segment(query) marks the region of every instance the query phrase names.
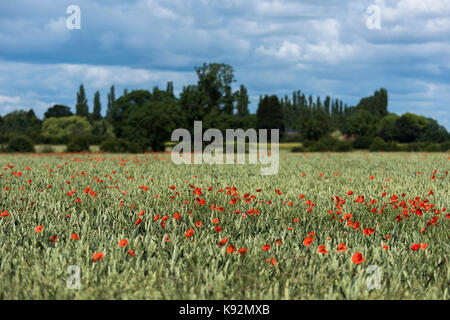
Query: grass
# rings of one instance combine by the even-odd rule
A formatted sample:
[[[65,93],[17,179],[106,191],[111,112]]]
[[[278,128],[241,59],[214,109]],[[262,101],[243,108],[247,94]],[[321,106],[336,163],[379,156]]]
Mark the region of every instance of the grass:
[[[281,151],[279,174],[261,177],[259,165],[173,165],[168,154],[124,155],[99,154],[57,155],[0,155],[2,170],[0,174],[0,211],[9,213],[0,218],[0,299],[449,299],[450,271],[448,260],[449,246],[448,208],[450,203],[449,153],[326,153],[294,154]],[[80,290],[67,288],[67,267],[77,265],[81,271]],[[377,277],[370,270],[372,264],[379,273],[378,289],[367,285]],[[365,260],[359,264],[352,262],[352,257],[359,251]],[[427,249],[412,251],[411,246],[427,243]],[[92,255],[102,251],[104,258],[94,262]],[[359,230],[347,225],[347,221],[360,222]],[[303,240],[313,234],[313,244],[305,246]],[[339,243],[344,243],[349,249],[337,253]],[[318,245],[324,245],[328,253],[318,253]],[[336,196],[346,201],[336,207]],[[364,235],[364,229],[375,229],[371,235]],[[192,237],[185,237],[189,228],[194,229]],[[127,239],[128,245],[119,247],[121,239]],[[217,245],[224,237],[228,241],[222,246]],[[246,254],[237,253],[240,248],[248,249]],[[227,254],[230,244],[237,250]],[[268,252],[261,249],[266,244],[270,245]],[[361,194],[365,201],[355,202]],[[71,239],[74,232],[80,239]],[[36,233],[37,225],[44,228]],[[206,201],[200,205],[196,199]]]

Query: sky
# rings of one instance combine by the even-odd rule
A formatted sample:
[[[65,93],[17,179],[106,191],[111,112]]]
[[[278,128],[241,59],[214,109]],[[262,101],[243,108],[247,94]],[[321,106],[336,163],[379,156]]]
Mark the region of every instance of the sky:
[[[251,102],[250,111],[256,112],[259,96],[264,94],[291,95],[294,90],[300,90],[308,95],[337,98],[350,106],[356,105],[362,97],[370,96],[379,88],[387,88],[389,95],[389,111],[400,115],[406,112],[412,112],[436,119],[450,131],[450,0],[303,0],[299,1],[281,0],[140,0],[129,1],[108,0],[39,0],[0,1],[0,115],[19,109],[33,109],[40,118],[52,104],[65,104],[74,108],[79,84],[84,83],[91,111],[94,93],[99,89],[104,114],[110,85],[116,86],[116,97],[121,95],[123,90],[165,88],[167,81],[173,81],[176,95],[180,93],[184,85],[196,83],[197,79],[194,68],[206,62],[227,63],[235,69],[236,89],[242,83],[248,88]],[[73,4],[80,8],[80,29],[69,29],[66,22],[74,23],[66,9]]]

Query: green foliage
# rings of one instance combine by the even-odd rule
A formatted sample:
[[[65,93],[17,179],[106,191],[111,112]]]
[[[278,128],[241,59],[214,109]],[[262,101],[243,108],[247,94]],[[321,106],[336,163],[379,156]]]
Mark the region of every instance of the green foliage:
[[[353,134],[357,134],[359,136],[372,136],[376,131],[378,120],[371,112],[365,109],[360,109],[351,115],[346,121],[346,129],[347,133]]]
[[[102,152],[117,153],[140,153],[146,151],[142,147],[135,143],[131,142],[128,141],[122,138],[110,138],[106,140],[100,145],[100,149]]]
[[[13,153],[18,152],[16,153],[21,153],[34,152],[34,147],[31,141],[28,137],[20,135],[16,136],[15,136],[9,140],[9,141],[6,148],[6,152]]]
[[[100,94],[97,90],[94,96],[94,101],[93,112],[92,117],[94,121],[98,121],[101,120],[101,109]]]
[[[281,105],[279,100],[276,95],[269,96],[267,95],[260,99],[257,112],[257,129],[268,129],[268,140],[271,141],[271,129],[279,129],[279,138],[281,139],[283,136],[285,127],[284,126],[284,120]]]
[[[89,151],[90,143],[89,137],[87,136],[76,136],[67,144],[66,148],[66,152],[75,153]]]
[[[44,117],[46,119],[54,117],[56,118],[63,117],[68,117],[73,115],[73,114],[68,106],[60,105],[57,104],[51,107],[45,112]]]
[[[365,136],[359,135],[361,136],[357,136],[353,142],[353,147],[356,149],[367,149],[371,144],[374,138],[375,137],[369,136]]]
[[[0,126],[0,132],[8,141],[10,137],[17,135],[24,135],[33,141],[38,137],[41,131],[42,121],[37,117],[32,109],[28,111],[20,110],[14,111],[5,115],[2,119]]]
[[[79,92],[77,94],[76,113],[77,116],[83,117],[87,117],[89,114],[89,108],[87,102],[87,100],[83,84],[81,84],[79,90]]]
[[[44,121],[42,131],[43,138],[48,137],[55,139],[52,141],[66,141],[76,136],[87,136],[92,134],[92,127],[85,117],[75,116],[56,118],[49,118]]]

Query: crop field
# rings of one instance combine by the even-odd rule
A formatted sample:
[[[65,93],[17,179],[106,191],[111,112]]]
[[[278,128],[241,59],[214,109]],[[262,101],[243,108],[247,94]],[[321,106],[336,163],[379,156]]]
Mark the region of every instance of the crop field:
[[[271,176],[260,176],[260,165],[176,165],[171,162],[170,153],[151,153],[138,155],[93,153],[0,155],[0,299],[449,299],[450,278],[449,257],[450,180],[448,176],[450,153],[292,153],[281,151],[279,172]]]

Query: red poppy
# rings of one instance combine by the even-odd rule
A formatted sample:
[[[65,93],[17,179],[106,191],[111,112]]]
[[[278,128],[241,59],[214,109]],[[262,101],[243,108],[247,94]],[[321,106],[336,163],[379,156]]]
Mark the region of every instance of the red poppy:
[[[57,237],[58,236],[54,235],[50,237],[50,239],[52,242],[56,242],[57,241]]]
[[[222,228],[221,226],[217,226],[216,228],[215,226],[215,231],[218,232],[219,232],[223,229]]]
[[[128,254],[132,256],[135,256],[135,252],[132,250],[128,250]]]
[[[4,211],[1,215],[1,217],[5,217],[9,216],[9,215],[8,211]]]
[[[314,238],[309,236],[305,238],[303,242],[304,247],[305,246],[308,246],[312,244],[314,240]]]
[[[187,238],[191,237],[194,233],[194,230],[191,228],[189,228],[185,234],[186,239]]]
[[[365,261],[365,260],[360,252],[356,252],[352,257],[352,262],[356,264],[359,264]]]
[[[179,220],[181,217],[181,215],[177,212],[174,213],[174,218],[175,220]]]
[[[326,250],[326,246],[324,245],[319,245],[318,248],[318,253],[326,254],[329,252]]]
[[[267,251],[272,247],[268,244],[266,244],[262,246],[262,250],[265,251]]]
[[[222,240],[218,242],[218,246],[221,247],[225,245],[227,243],[228,239],[227,238],[223,238]]]
[[[247,254],[247,251],[249,251],[245,248],[240,248],[238,251],[239,254]]]
[[[138,218],[135,223],[136,226],[140,224],[142,222],[142,218]]]
[[[74,240],[79,240],[80,238],[76,233],[72,233],[71,238]]]
[[[412,251],[416,251],[417,250],[421,247],[420,244],[416,243],[412,245],[411,248]]]
[[[43,230],[43,226],[41,225],[40,225],[36,227],[35,230],[38,234],[39,233]]]
[[[93,254],[93,262],[95,262],[99,260],[103,259],[104,255],[103,252],[97,252]]]
[[[119,242],[119,246],[122,247],[129,245],[128,244],[127,239],[123,239]]]
[[[230,254],[236,251],[236,248],[232,245],[230,244],[227,249],[227,253]]]
[[[347,250],[348,248],[344,243],[340,243],[337,247],[337,252],[342,252]]]

